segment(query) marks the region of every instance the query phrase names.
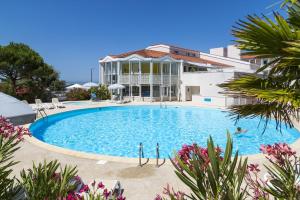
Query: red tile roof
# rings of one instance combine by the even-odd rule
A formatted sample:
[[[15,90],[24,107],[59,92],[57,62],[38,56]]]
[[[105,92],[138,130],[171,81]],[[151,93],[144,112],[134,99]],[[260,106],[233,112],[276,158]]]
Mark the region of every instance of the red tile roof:
[[[258,56],[252,55],[241,55],[241,59],[253,59],[257,57]]]
[[[146,58],[160,58],[168,55],[173,58],[177,60],[182,60],[190,62],[205,64],[209,64],[221,67],[231,67],[231,66],[216,62],[203,59],[202,59],[198,57],[193,57],[176,54],[169,53],[151,50],[143,49],[141,50],[133,51],[116,55],[111,55],[111,57],[116,58],[124,58],[134,54],[136,54]]]

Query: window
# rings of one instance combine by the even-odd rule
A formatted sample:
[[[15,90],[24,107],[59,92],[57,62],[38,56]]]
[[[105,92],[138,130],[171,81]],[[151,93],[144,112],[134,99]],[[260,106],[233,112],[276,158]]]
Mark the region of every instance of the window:
[[[123,90],[123,96],[130,96],[129,93],[129,85],[125,85],[125,88]]]
[[[184,72],[188,72],[188,66],[184,66]]]
[[[112,74],[117,74],[117,64],[118,63],[114,62],[112,64]]]
[[[150,87],[148,84],[147,86],[145,85],[143,86],[141,86],[141,93],[142,97],[150,97]]]
[[[112,63],[109,62],[105,63],[105,74],[111,74],[111,64]]]
[[[148,62],[142,62],[141,65],[141,73],[144,74],[150,74],[150,63]]]
[[[177,96],[177,86],[176,85],[172,85],[171,88],[171,95],[172,97]]]
[[[112,75],[112,84],[118,83],[117,82],[117,75]]]
[[[158,63],[153,63],[153,74],[160,74],[160,64]]]
[[[137,62],[132,62],[131,65],[131,69],[132,73],[136,74],[139,73],[139,63]]]
[[[129,74],[129,63],[127,62],[125,62],[121,64],[122,75],[123,74]]]
[[[171,66],[171,74],[173,75],[177,75],[178,73],[178,64],[176,63],[172,63]]]
[[[169,74],[170,72],[170,64],[168,63],[163,63],[163,74]]]
[[[160,97],[160,86],[158,85],[153,85],[153,97]]]
[[[137,86],[132,86],[132,96],[139,96],[139,87]]]

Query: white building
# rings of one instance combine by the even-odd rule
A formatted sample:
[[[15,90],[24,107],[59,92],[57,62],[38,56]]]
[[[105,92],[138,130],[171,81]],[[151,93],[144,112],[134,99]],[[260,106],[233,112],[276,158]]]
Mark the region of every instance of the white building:
[[[239,98],[233,98],[225,97],[222,93],[222,89],[217,86],[219,84],[234,78],[243,74],[254,73],[258,65],[240,59],[239,50],[234,46],[229,46],[226,50],[221,48],[211,49],[209,54],[194,50],[187,49],[170,45],[159,44],[150,46],[144,49],[125,53],[117,55],[111,55],[99,60],[99,76],[100,84],[110,85],[116,83],[124,85],[123,95],[133,100],[142,101],[194,101],[200,104],[223,106],[239,103],[241,103]]]

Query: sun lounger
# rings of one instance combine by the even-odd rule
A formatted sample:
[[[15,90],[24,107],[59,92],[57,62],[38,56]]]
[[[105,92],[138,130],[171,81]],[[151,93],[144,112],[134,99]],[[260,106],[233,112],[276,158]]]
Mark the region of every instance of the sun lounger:
[[[60,102],[59,102],[58,98],[52,98],[52,104],[57,108],[65,108],[65,106]]]
[[[27,104],[31,107],[33,111],[37,111],[38,109],[38,107],[34,104],[29,104],[27,100],[22,100],[23,103]]]
[[[35,99],[35,102],[38,109],[54,109],[55,107],[51,104],[44,103],[39,99]]]

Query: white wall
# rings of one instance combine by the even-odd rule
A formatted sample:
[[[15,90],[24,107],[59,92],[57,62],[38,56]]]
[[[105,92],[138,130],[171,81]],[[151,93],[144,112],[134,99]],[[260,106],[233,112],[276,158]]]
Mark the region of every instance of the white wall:
[[[220,56],[226,56],[225,53],[225,48],[221,47],[219,48],[214,48],[210,49],[210,54]]]
[[[227,56],[228,58],[241,59],[240,54],[241,54],[241,50],[239,49],[234,45],[228,45],[227,48]]]
[[[211,98],[212,100],[213,101],[207,104],[215,104],[218,106],[224,106],[225,104],[225,100],[223,95],[218,92],[224,91],[219,87],[217,85],[233,78],[235,73],[231,72],[226,73],[222,72],[204,72],[198,73],[192,72],[194,73],[182,73],[181,76],[181,80],[182,82],[181,87],[182,101],[186,101],[186,96],[185,98],[186,90],[186,86],[200,86],[200,96],[198,95],[193,95],[193,99],[192,100],[196,101],[199,103],[205,103],[207,102],[203,102],[204,98]],[[195,96],[199,96],[199,98],[197,97]]]

